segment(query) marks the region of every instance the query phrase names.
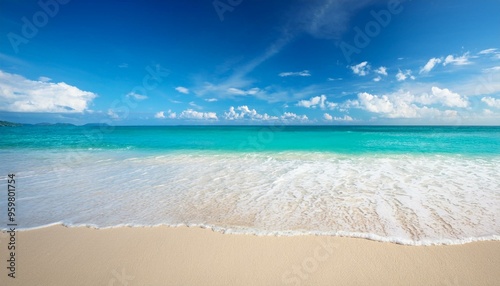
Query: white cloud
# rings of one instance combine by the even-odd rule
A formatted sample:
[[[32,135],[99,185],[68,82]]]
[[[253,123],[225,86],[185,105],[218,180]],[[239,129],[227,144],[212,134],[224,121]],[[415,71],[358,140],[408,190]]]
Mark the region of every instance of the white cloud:
[[[492,97],[484,97],[480,100],[485,103],[489,106],[491,107],[498,108],[500,109],[500,99],[496,99]]]
[[[171,111],[172,110],[168,110],[168,118],[173,119],[174,119],[178,116],[177,115],[176,113]]]
[[[120,68],[128,68],[128,64],[126,63],[122,63],[117,66]]]
[[[188,103],[191,107],[193,107],[197,109],[202,109],[204,108],[200,106],[195,103],[195,102],[192,101]]]
[[[336,121],[353,121],[353,118],[347,115],[342,116],[344,117],[334,117],[333,120]]]
[[[199,112],[192,109],[189,109],[182,111],[178,118],[187,119],[206,120],[218,120],[218,118],[215,112]]]
[[[302,70],[304,71],[296,72],[283,72],[278,75],[281,77],[296,76],[307,77],[311,76],[310,72],[307,70]]]
[[[331,81],[339,81],[344,79],[342,78],[329,78],[326,80]]]
[[[319,96],[313,97],[308,100],[301,100],[295,105],[302,107],[311,108],[315,108],[319,105],[322,109],[325,107],[326,96],[324,95]]]
[[[350,67],[354,74],[356,74],[360,76],[364,76],[368,74],[371,67],[370,66],[367,61],[364,61],[357,65],[350,66]]]
[[[308,121],[308,117],[305,115],[298,115],[294,113],[290,112],[285,112],[281,117],[282,120],[287,121],[301,121],[303,122]]]
[[[469,103],[466,97],[464,97],[447,89],[441,89],[437,87],[432,87],[431,90],[432,93],[430,94],[425,93],[415,98],[415,102],[421,103],[425,105],[434,104],[438,103],[448,107],[459,107],[464,108],[469,106]]]
[[[115,113],[112,109],[108,109],[107,114],[110,118],[115,119],[119,119],[119,115]]]
[[[175,88],[175,90],[181,93],[185,94],[189,94],[189,89],[185,87],[179,86]]]
[[[244,90],[232,87],[227,89],[227,92],[232,95],[239,95],[243,96],[248,95],[253,95],[257,94],[260,90],[259,88],[252,88],[248,90]]]
[[[324,113],[323,118],[327,121],[353,121],[353,118],[347,115],[345,115],[342,117],[334,117],[327,113]]]
[[[148,98],[147,96],[131,92],[126,95],[127,98],[133,98],[139,101],[144,100]]]
[[[204,101],[211,102],[215,102],[219,100],[215,98],[208,98],[203,100],[206,100]]]
[[[364,109],[370,112],[377,113],[388,113],[392,112],[394,108],[393,104],[390,100],[386,95],[381,96],[373,95],[372,95],[368,93],[364,92],[358,94],[358,98],[360,105],[364,107],[363,109]]]
[[[157,112],[154,116],[154,117],[159,119],[163,119],[167,118],[167,117],[171,119],[175,119],[176,117],[176,113],[171,111],[172,110],[168,110],[167,115],[166,115],[164,111]]]
[[[279,118],[275,116],[271,116],[266,113],[262,115],[258,113],[255,109],[251,109],[246,106],[240,106],[235,109],[232,105],[228,112],[224,113],[224,118],[228,120],[239,120],[244,119],[257,120],[261,120],[265,121],[270,120],[276,120]]]
[[[446,107],[467,107],[469,104],[465,98],[447,89],[441,89],[433,86],[431,94],[424,94],[420,96],[416,96],[409,92],[399,91],[395,93],[383,95],[374,95],[364,92],[358,94],[357,100],[347,102],[346,106],[358,108],[374,113],[379,114],[383,117],[390,118],[447,118],[459,116],[457,110],[450,110]],[[432,104],[438,106],[426,106]]]
[[[486,49],[479,52],[478,54],[482,55],[485,54],[492,54],[496,53],[497,49],[495,48],[488,48],[490,49]]]
[[[496,66],[494,67],[483,69],[483,72],[489,73],[492,72],[496,72],[500,71],[500,66]]]
[[[328,108],[329,109],[334,109],[337,105],[337,104],[330,102],[329,102],[325,99],[327,99],[325,95],[319,95],[321,96],[316,96],[311,98],[308,100],[301,100],[295,105],[298,106],[308,108],[314,108],[318,107],[322,109]]]
[[[382,79],[380,76],[378,76],[374,78],[373,81],[378,82]]]
[[[155,118],[162,119],[166,118],[164,112],[165,111],[159,111],[161,112],[157,112],[154,116]]]
[[[41,75],[38,79],[39,81],[44,82],[50,82],[52,79],[48,77],[42,76]]]
[[[383,66],[382,66],[375,70],[376,73],[382,75],[386,76],[388,75],[387,70],[387,68]]]
[[[415,78],[412,74],[412,71],[410,70],[405,70],[404,72],[399,69],[397,75],[396,73],[396,77],[397,81],[404,81],[408,78],[415,80]]]
[[[326,108],[331,110],[335,109],[338,105],[337,103],[329,102],[327,100],[326,104]]]
[[[81,113],[87,110],[93,99],[97,97],[97,94],[90,92],[81,90],[74,86],[69,85],[63,82],[57,83],[30,80],[20,75],[7,73],[0,70],[0,110],[16,112],[35,112],[58,113]]]
[[[444,59],[443,66],[445,66],[449,64],[458,65],[466,65],[471,63],[469,60],[470,57],[468,51],[466,54],[465,52],[462,56],[458,57],[454,57],[453,55],[449,55]]]
[[[442,62],[442,59],[438,58],[431,58],[426,64],[424,67],[422,67],[419,73],[421,74],[424,73],[428,73],[438,64]]]

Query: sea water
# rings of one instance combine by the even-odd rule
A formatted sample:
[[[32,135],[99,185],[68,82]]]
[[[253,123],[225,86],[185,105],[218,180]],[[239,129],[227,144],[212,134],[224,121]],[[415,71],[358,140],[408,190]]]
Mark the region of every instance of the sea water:
[[[397,127],[363,126],[343,127],[321,126],[177,126],[146,127],[21,126],[0,128],[0,182],[6,191],[0,192],[0,204],[7,206],[7,174],[16,174],[16,219],[19,228],[30,229],[55,224],[104,228],[124,226],[200,226],[222,232],[264,235],[291,235],[318,234],[366,238],[412,245],[455,244],[481,240],[500,240],[500,127]],[[1,228],[7,228],[7,214],[0,217]]]

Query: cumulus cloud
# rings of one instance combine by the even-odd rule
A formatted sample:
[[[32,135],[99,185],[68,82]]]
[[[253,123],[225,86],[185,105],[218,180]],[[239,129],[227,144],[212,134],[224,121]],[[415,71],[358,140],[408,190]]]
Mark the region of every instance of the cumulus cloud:
[[[164,112],[165,111],[159,111],[161,112],[157,112],[154,116],[155,118],[162,119],[166,118]]]
[[[458,65],[466,65],[471,63],[469,60],[469,52],[465,53],[462,56],[458,57],[454,57],[453,55],[449,55],[444,59],[443,66],[445,66],[449,64]]]
[[[370,66],[367,61],[365,61],[356,65],[350,66],[350,67],[354,74],[356,74],[360,76],[364,76],[368,74],[371,67]]]
[[[215,112],[199,112],[192,109],[189,109],[182,111],[178,118],[186,119],[205,120],[218,120],[218,118]]]
[[[407,70],[403,71],[399,69],[397,75],[396,73],[396,77],[397,81],[404,81],[408,78],[415,80],[415,78],[412,74],[412,72],[411,70]]]
[[[342,117],[334,117],[327,113],[324,113],[323,118],[327,121],[353,121],[353,118],[347,115],[345,115]]]
[[[259,114],[255,109],[251,109],[246,106],[239,106],[235,109],[232,105],[229,109],[229,111],[224,113],[224,118],[228,120],[238,120],[242,119],[259,120],[267,121],[268,120],[277,120],[278,118],[279,117],[273,116],[271,116],[266,113],[264,114]]]
[[[492,97],[484,97],[480,100],[485,103],[489,106],[491,107],[498,108],[500,109],[500,99],[496,99]]]
[[[333,120],[336,121],[353,121],[353,118],[347,115],[342,116],[344,117],[334,117]]]
[[[211,102],[215,102],[219,100],[215,98],[208,98],[203,100],[206,100],[204,101]]]
[[[387,70],[387,68],[383,66],[379,67],[379,68],[375,70],[375,73],[386,76],[388,75]]]
[[[311,76],[310,72],[307,70],[302,70],[304,71],[296,72],[283,72],[279,74],[280,77],[284,77],[295,76],[307,77]]]
[[[168,110],[166,115],[164,111],[157,112],[154,117],[159,119],[163,119],[167,118],[174,119],[177,117],[175,112],[173,112],[170,110]]]
[[[88,91],[84,91],[74,86],[69,85],[63,82],[55,83],[40,80],[36,81],[30,80],[20,75],[8,73],[0,71],[0,110],[15,112],[32,112],[55,113],[81,113],[87,110],[93,99],[97,97],[97,94]]]
[[[442,62],[442,59],[438,58],[432,58],[431,57],[424,67],[422,67],[419,73],[422,74],[428,73],[438,64]]]
[[[284,121],[299,121],[303,122],[308,121],[308,117],[305,115],[298,115],[294,113],[290,112],[285,112],[280,118]]]
[[[181,93],[185,94],[189,94],[189,89],[185,87],[179,86],[175,88],[175,90]]]
[[[441,89],[433,86],[430,94],[424,94],[417,96],[409,92],[400,91],[391,94],[375,95],[364,92],[358,94],[358,99],[347,103],[348,107],[353,107],[362,109],[389,118],[426,118],[449,117],[456,117],[459,113],[455,110],[451,110],[446,108],[453,107],[463,108],[469,105],[467,99],[447,89]]]
[[[328,108],[329,109],[334,109],[337,105],[337,104],[330,102],[329,102],[325,99],[327,99],[325,95],[321,95],[319,96],[313,97],[308,100],[301,100],[295,105],[298,106],[308,108],[314,108],[318,107],[322,109]]]
[[[380,76],[378,76],[374,78],[373,81],[378,82],[382,79]]]
[[[448,107],[457,107],[464,108],[469,106],[469,102],[467,98],[460,95],[449,90],[445,88],[441,89],[437,87],[431,87],[431,94],[425,93],[415,98],[415,101],[426,105],[438,103]]]
[[[144,100],[148,98],[147,96],[131,92],[126,95],[127,98],[134,98],[134,99],[139,101]]]

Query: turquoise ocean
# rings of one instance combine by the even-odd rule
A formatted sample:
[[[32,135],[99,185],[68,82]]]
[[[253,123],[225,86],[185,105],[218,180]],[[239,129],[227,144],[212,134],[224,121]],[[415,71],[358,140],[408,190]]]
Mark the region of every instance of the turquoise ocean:
[[[291,235],[318,234],[357,237],[412,245],[457,244],[481,240],[500,240],[500,127],[409,126],[130,126],[20,126],[16,127],[0,127],[0,181],[5,191],[0,192],[0,204],[7,205],[7,174],[16,174],[16,218],[20,229],[31,229],[57,224],[103,228],[125,226],[199,226],[227,233],[246,233],[260,235]],[[0,217],[3,229],[7,223],[7,215]]]

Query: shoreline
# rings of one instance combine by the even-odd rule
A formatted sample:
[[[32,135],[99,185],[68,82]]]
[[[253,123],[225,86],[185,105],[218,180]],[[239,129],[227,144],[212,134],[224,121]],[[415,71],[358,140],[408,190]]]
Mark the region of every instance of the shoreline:
[[[500,277],[500,241],[473,242],[460,245],[410,246],[364,239],[315,235],[283,236],[264,236],[237,234],[225,234],[197,227],[123,227],[96,229],[87,227],[66,227],[58,225],[16,232],[16,279],[8,278],[5,258],[0,271],[1,281],[6,280],[7,285],[254,285],[453,285],[496,285]],[[8,256],[7,243],[8,233],[4,230],[0,234],[0,253],[2,258]]]
[[[500,241],[500,235],[493,235],[478,237],[470,237],[458,239],[424,240],[415,241],[393,237],[385,237],[370,233],[352,233],[343,231],[331,233],[316,231],[307,231],[303,230],[299,231],[279,231],[269,232],[251,228],[243,229],[237,229],[225,228],[212,225],[200,225],[196,224],[192,225],[181,224],[177,225],[160,224],[156,225],[136,225],[128,224],[102,227],[94,225],[83,224],[72,225],[59,222],[30,228],[16,228],[16,232],[23,232],[34,231],[47,228],[60,227],[71,229],[76,228],[86,228],[96,230],[109,230],[123,228],[137,228],[141,229],[158,228],[177,228],[202,229],[222,234],[233,235],[244,235],[262,237],[284,237],[307,236],[318,236],[354,239],[364,239],[376,242],[385,243],[390,243],[405,246],[446,246],[461,245],[478,242]],[[0,232],[5,232],[9,229],[0,229]]]

